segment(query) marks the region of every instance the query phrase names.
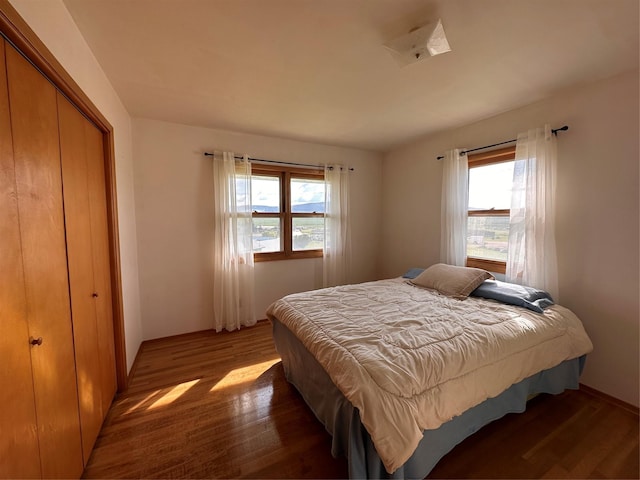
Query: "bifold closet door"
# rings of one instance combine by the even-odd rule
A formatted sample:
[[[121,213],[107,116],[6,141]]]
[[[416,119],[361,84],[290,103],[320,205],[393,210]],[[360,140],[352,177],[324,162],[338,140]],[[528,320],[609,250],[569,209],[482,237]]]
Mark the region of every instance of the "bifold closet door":
[[[32,376],[21,380],[26,383],[32,379],[37,417],[37,427],[41,475],[46,478],[79,478],[83,470],[82,452],[70,303],[62,192],[60,153],[56,90],[41,74],[14,49],[6,46],[6,60],[16,184],[16,192],[21,240],[25,295],[29,338],[34,342],[30,349]]]
[[[68,100],[58,93],[58,109],[67,242],[67,248],[79,399],[84,460],[86,464],[116,390],[115,360],[107,236],[106,199],[104,177],[104,153],[101,132],[78,111]]]
[[[35,403],[31,367],[29,335],[19,224],[16,184],[5,62],[5,41],[0,36],[0,350],[2,354],[0,369],[0,478],[33,478],[41,475],[36,424]]]

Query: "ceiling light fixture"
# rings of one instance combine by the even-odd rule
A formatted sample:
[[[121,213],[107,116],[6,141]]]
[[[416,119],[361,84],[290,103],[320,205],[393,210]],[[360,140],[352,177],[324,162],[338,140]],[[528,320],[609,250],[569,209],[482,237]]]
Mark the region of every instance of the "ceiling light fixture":
[[[422,60],[429,57],[452,51],[447,40],[440,18],[437,22],[427,24],[427,25],[413,29],[408,33],[388,42],[384,45],[390,52],[394,58],[402,67]]]

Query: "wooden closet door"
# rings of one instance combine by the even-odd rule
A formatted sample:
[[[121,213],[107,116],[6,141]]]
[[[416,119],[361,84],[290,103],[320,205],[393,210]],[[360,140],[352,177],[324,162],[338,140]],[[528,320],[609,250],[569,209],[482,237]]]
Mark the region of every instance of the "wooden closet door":
[[[94,282],[95,291],[98,296],[94,298],[96,309],[99,355],[102,377],[101,381],[102,405],[105,415],[110,407],[117,389],[114,321],[112,308],[113,303],[111,287],[111,264],[110,260],[107,203],[105,165],[105,150],[102,132],[82,116],[84,124],[87,158],[90,214],[91,222]]]
[[[115,358],[113,320],[111,306],[111,287],[109,261],[103,141],[101,132],[68,101],[58,93],[58,109],[67,237],[67,246],[76,356],[76,362],[84,459],[86,463],[116,390]]]
[[[58,93],[58,112],[63,186],[64,212],[66,227],[67,250],[75,355],[84,465],[87,461],[102,424],[103,414],[101,388],[101,371],[98,356],[99,345],[96,318],[92,241],[86,150],[83,118],[62,95]]]
[[[0,351],[2,355],[0,368],[0,478],[32,478],[41,476],[36,425],[36,416],[30,353],[29,334],[20,236],[15,173],[5,63],[5,41],[0,36]]]
[[[16,189],[21,235],[29,333],[31,337],[42,338],[42,344],[30,348],[38,428],[38,433],[42,476],[46,478],[61,477],[79,477],[83,469],[69,292],[63,209],[56,95],[54,87],[19,54],[12,48],[7,47],[6,56],[16,178]]]

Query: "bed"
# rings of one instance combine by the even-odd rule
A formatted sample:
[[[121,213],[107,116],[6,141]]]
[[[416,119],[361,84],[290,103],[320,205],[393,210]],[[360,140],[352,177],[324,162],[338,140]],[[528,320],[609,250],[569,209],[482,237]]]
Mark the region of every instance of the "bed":
[[[486,424],[510,412],[523,412],[529,397],[537,393],[559,393],[568,388],[577,388],[585,357],[592,345],[578,318],[565,307],[535,300],[526,308],[514,302],[477,297],[470,294],[494,280],[485,271],[437,265],[423,272],[414,279],[399,278],[323,289],[286,296],[270,306],[266,314],[272,322],[274,339],[288,380],[293,384],[332,437],[332,454],[347,456],[350,478],[424,478],[441,458],[457,444]],[[480,275],[470,282],[468,276]]]

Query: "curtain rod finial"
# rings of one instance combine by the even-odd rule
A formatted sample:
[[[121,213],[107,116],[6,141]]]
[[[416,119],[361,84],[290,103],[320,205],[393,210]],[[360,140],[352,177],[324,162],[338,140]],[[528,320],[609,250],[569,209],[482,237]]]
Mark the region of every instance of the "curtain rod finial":
[[[553,129],[552,132],[556,137],[558,133],[560,131],[566,131],[570,128],[566,125],[565,125],[561,127],[556,129]]]

